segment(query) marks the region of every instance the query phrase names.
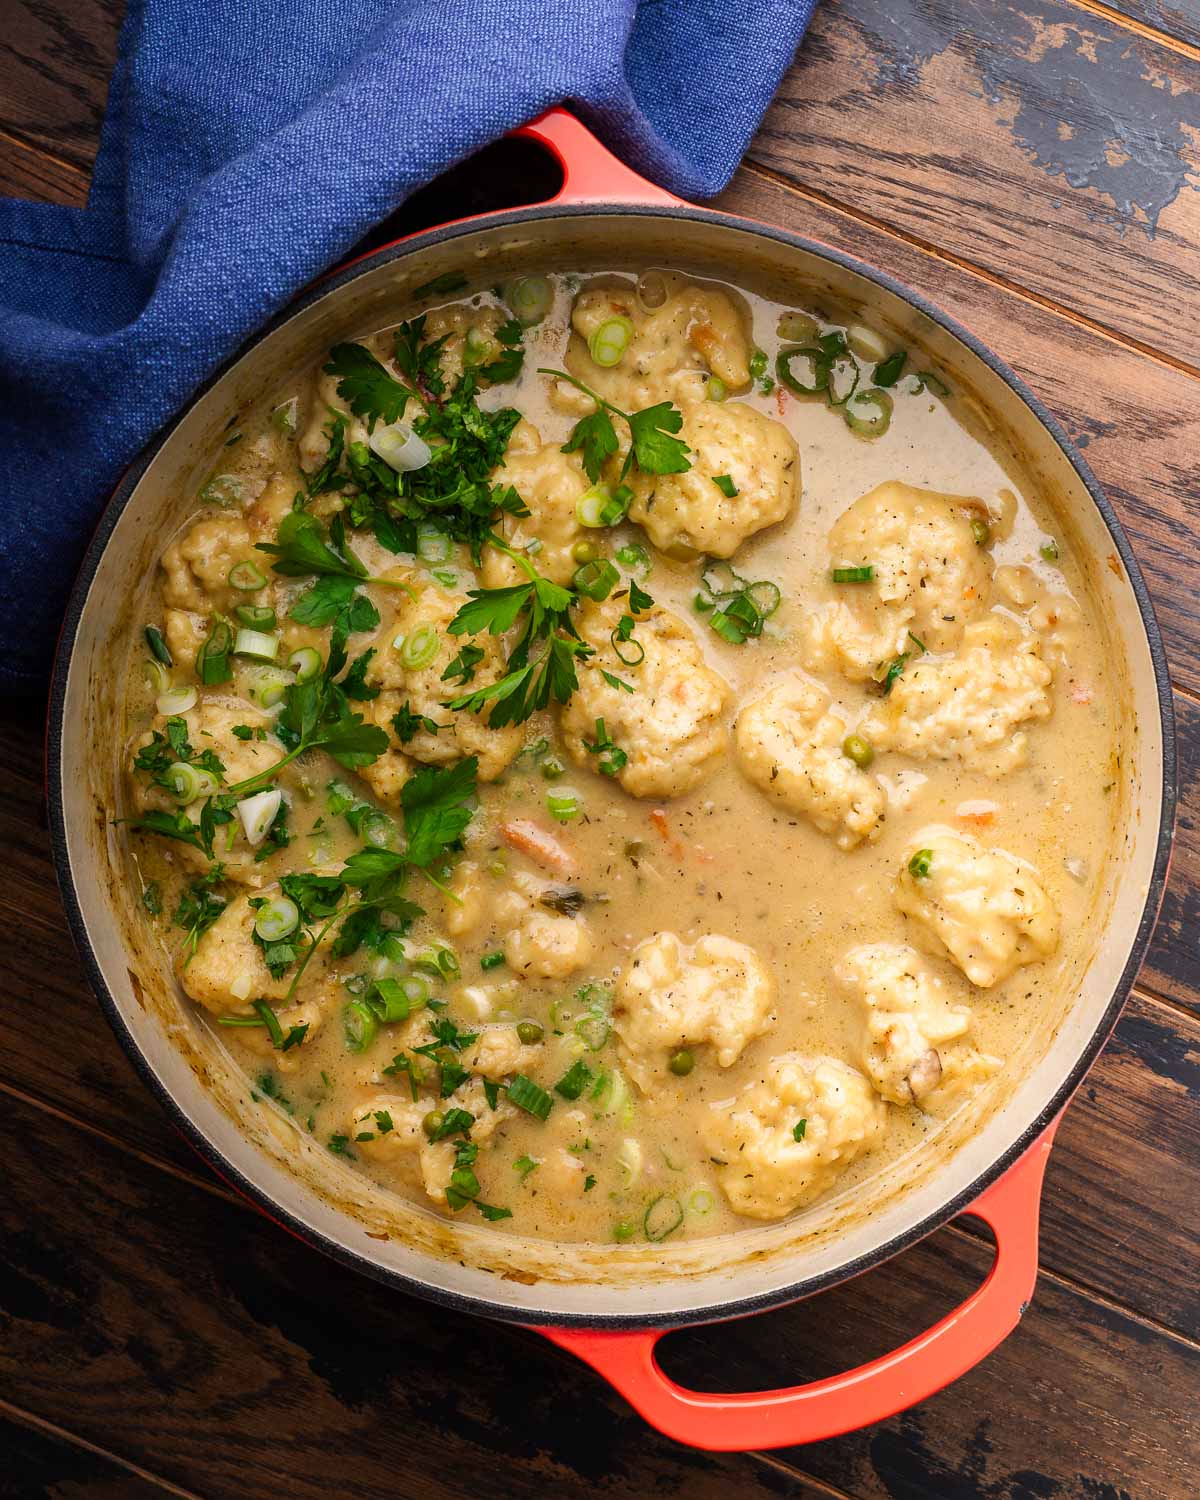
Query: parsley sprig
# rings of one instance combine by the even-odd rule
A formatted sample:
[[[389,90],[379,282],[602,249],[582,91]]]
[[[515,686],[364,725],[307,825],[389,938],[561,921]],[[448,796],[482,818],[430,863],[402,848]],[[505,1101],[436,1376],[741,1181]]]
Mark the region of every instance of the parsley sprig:
[[[497,681],[445,702],[444,707],[478,713],[491,706],[487,723],[494,728],[522,722],[551,701],[567,702],[578,686],[576,662],[593,654],[593,648],[579,638],[569,612],[578,599],[574,592],[543,577],[525,555],[511,549],[490,531],[485,540],[516,562],[528,576],[528,582],[501,588],[472,590],[447,629],[452,635],[504,634],[519,624],[519,634],[507,662],[507,672]]]
[[[562,452],[579,451],[586,472],[593,483],[598,481],[604,465],[620,448],[611,416],[618,416],[628,425],[631,443],[621,470],[622,479],[635,464],[642,472],[656,474],[683,473],[691,468],[687,443],[673,435],[682,430],[682,412],[670,402],[662,402],[632,413],[623,411],[566,371],[539,366],[539,372],[567,381],[595,401],[596,410],[576,423]]]

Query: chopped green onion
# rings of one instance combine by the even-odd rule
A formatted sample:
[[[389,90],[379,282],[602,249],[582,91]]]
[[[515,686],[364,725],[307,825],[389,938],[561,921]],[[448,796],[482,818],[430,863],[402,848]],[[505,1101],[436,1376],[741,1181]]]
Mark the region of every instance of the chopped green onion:
[[[815,338],[819,330],[819,325],[816,319],[805,313],[797,311],[789,311],[780,315],[777,325],[777,336],[791,343],[802,344]]]
[[[865,737],[857,734],[850,734],[844,739],[842,747],[843,754],[861,769],[866,770],[873,761],[875,753],[873,746]]]
[[[241,479],[235,474],[221,474],[215,476],[201,489],[200,498],[202,504],[212,504],[227,508],[242,501],[244,489]]]
[[[544,319],[552,306],[553,294],[550,283],[545,276],[536,275],[523,278],[510,285],[507,292],[507,302],[516,319],[525,327],[533,326]]]
[[[760,348],[755,348],[748,365],[749,372],[751,379],[757,386],[761,394],[769,394],[774,388],[775,382],[767,372],[768,364],[768,358],[765,351]]]
[[[793,1126],[793,1139],[798,1142],[802,1141],[806,1136],[807,1118],[802,1118]]]
[[[278,636],[245,628],[240,628],[237,632],[233,648],[235,655],[259,661],[271,662],[276,658],[279,646]]]
[[[651,561],[649,555],[644,547],[636,543],[630,543],[619,548],[616,553],[616,557],[622,566],[632,570],[647,567]]]
[[[273,426],[285,433],[295,433],[298,423],[298,410],[299,402],[297,397],[292,397],[274,408],[271,413],[270,419]]]
[[[914,379],[913,394],[919,394],[927,389],[938,397],[945,399],[951,395],[950,389],[934,371],[926,370],[914,373]]]
[[[554,1086],[556,1092],[569,1101],[576,1101],[593,1080],[594,1076],[591,1070],[582,1058],[578,1058]]]
[[[645,648],[632,634],[622,637],[620,624],[610,632],[610,644],[614,653],[623,664],[629,667],[639,666],[645,657]]]
[[[872,565],[833,568],[831,576],[833,583],[839,584],[869,582],[874,579],[874,569]]]
[[[874,438],[884,435],[890,425],[893,408],[892,398],[884,391],[877,388],[870,388],[864,391],[857,391],[844,403],[843,412],[847,424],[853,432],[865,437]]]
[[[588,1050],[593,1052],[600,1051],[607,1043],[610,1033],[610,1026],[607,1018],[602,1012],[592,1012],[575,1023],[574,1032],[584,1043]]]
[[[155,660],[167,668],[174,666],[173,657],[162,632],[155,626],[149,625],[144,628],[144,636],[147,646]]]
[[[970,525],[971,534],[976,545],[982,547],[987,545],[991,536],[991,529],[988,523],[977,517],[971,520]]]
[[[933,857],[932,849],[925,848],[915,852],[910,859],[907,867],[910,874],[917,879],[923,879],[928,878],[931,872]]]
[[[367,438],[368,447],[393,470],[399,473],[413,472],[424,468],[430,463],[432,452],[431,447],[402,420],[386,426],[376,426]]]
[[[280,704],[287,689],[295,680],[293,674],[278,667],[265,665],[254,669],[246,690],[252,701],[265,710],[273,708]]]
[[[603,513],[612,500],[612,492],[608,485],[596,484],[584,493],[576,503],[576,517],[580,524],[589,528],[600,528],[608,524],[603,518]]]
[[[619,364],[627,351],[634,336],[634,325],[628,317],[617,316],[605,320],[597,327],[588,340],[589,353],[596,364],[604,368],[610,368]]]
[[[678,1077],[685,1077],[693,1071],[695,1064],[694,1054],[689,1049],[681,1049],[671,1056],[669,1063],[669,1070]]]
[[[543,1121],[547,1119],[553,1104],[552,1096],[523,1074],[517,1073],[507,1087],[508,1099],[519,1108]]]
[[[437,655],[439,647],[439,639],[437,630],[429,624],[422,624],[405,637],[399,653],[402,665],[408,669],[419,669],[431,663]]]
[[[481,955],[479,962],[481,970],[488,971],[505,964],[505,954],[500,951],[493,951]]]
[[[367,1002],[380,1020],[390,1024],[404,1021],[426,1006],[430,997],[430,989],[428,984],[421,976],[411,975],[402,980],[387,978],[376,980],[372,985],[367,996]]]
[[[227,576],[227,582],[230,587],[246,592],[256,591],[266,586],[267,578],[251,560],[242,560],[231,567]]]
[[[347,1049],[353,1053],[361,1053],[369,1047],[378,1032],[378,1020],[375,1013],[365,1000],[352,1000],[344,1007],[343,1014],[344,1037]]]
[[[164,693],[171,688],[171,677],[166,667],[159,661],[151,659],[145,663],[143,671],[147,682],[157,695]]]
[[[1042,558],[1048,562],[1057,562],[1060,558],[1060,550],[1056,541],[1052,537],[1046,542],[1039,547],[1039,552]]]
[[[806,396],[821,394],[828,388],[831,363],[831,358],[825,351],[814,345],[781,349],[776,359],[776,374],[779,381],[796,394]],[[796,375],[791,368],[796,360],[803,360],[802,375]]]
[[[288,666],[295,674],[297,682],[305,682],[315,677],[320,673],[323,663],[319,652],[314,647],[302,647],[291,653],[288,660]]]
[[[467,331],[464,343],[464,363],[468,365],[477,365],[489,361],[499,353],[499,346],[497,341],[491,337],[478,325],[472,324]]]
[[[597,560],[600,554],[598,546],[593,541],[581,540],[572,545],[572,558],[575,563],[580,564],[588,563]]]
[[[268,900],[257,912],[254,923],[255,932],[266,943],[276,943],[290,935],[299,926],[300,914],[297,904],[285,895]]]
[[[452,542],[450,536],[444,531],[428,522],[419,522],[416,527],[417,543],[417,554],[424,562],[441,563],[448,561],[452,552]]]
[[[700,1216],[708,1214],[715,1205],[715,1198],[709,1190],[704,1188],[697,1188],[690,1193],[688,1205],[692,1212]]]
[[[282,791],[276,787],[245,798],[237,803],[237,811],[246,839],[255,848],[263,842],[279,811],[282,801]]]
[[[580,813],[580,804],[577,796],[573,791],[560,794],[551,793],[547,795],[546,802],[547,808],[551,815],[559,822],[564,824],[577,818]]]
[[[730,474],[712,475],[712,482],[726,498],[734,498],[740,493]]]
[[[861,373],[858,364],[850,354],[842,354],[833,359],[829,365],[826,387],[826,393],[829,404],[834,407],[842,407],[857,389]]]
[[[558,780],[565,772],[565,765],[557,757],[547,756],[540,763],[540,775],[547,780]]]
[[[707,400],[718,403],[723,402],[727,396],[727,388],[725,383],[719,376],[711,375],[706,382],[705,391]]]
[[[235,607],[234,612],[240,624],[247,628],[264,631],[273,629],[277,623],[275,610],[269,606],[254,604],[240,604]]]
[[[664,1194],[652,1200],[645,1212],[643,1220],[643,1227],[647,1239],[656,1242],[662,1241],[682,1225],[684,1217],[684,1211],[678,1199]]]
[[[907,360],[907,352],[903,350],[898,350],[876,364],[873,374],[874,385],[880,388],[889,388],[895,385],[896,381],[900,378]]]
[[[693,602],[693,606],[697,613],[707,613],[714,608],[714,601],[711,596],[702,592],[695,595]]]
[[[232,635],[229,625],[219,619],[213,625],[209,635],[198,653],[195,666],[197,675],[202,683],[207,686],[217,685],[230,679],[232,674],[228,659],[232,644]]]
[[[524,1155],[513,1162],[513,1168],[517,1173],[520,1179],[523,1180],[538,1167],[539,1162],[528,1155]]]
[[[217,781],[211,772],[201,770],[185,762],[176,762],[167,769],[166,776],[170,790],[180,803],[185,805],[201,797],[214,795],[217,790]]]
[[[641,1176],[644,1164],[644,1153],[640,1142],[633,1138],[625,1137],[622,1142],[617,1154],[617,1165],[621,1172],[621,1188],[627,1189],[633,1186]]]
[[[253,1002],[252,1007],[258,1015],[265,1026],[272,1044],[276,1049],[284,1047],[285,1040],[282,1028],[272,1007],[267,1001],[260,999]]]
[[[536,1045],[544,1039],[544,1029],[539,1023],[531,1021],[521,1021],[516,1028],[519,1041],[524,1045]]]
[[[572,579],[572,585],[577,591],[596,602],[601,602],[607,598],[621,578],[615,566],[608,559],[597,559],[579,566]]]
[[[613,1226],[613,1238],[617,1243],[622,1243],[632,1239],[636,1231],[635,1225],[629,1221],[621,1221]]]
[[[874,362],[883,361],[888,355],[889,351],[887,342],[874,328],[864,323],[858,322],[847,326],[845,337],[847,346],[862,359]]]
[[[184,715],[195,706],[198,699],[196,689],[190,685],[181,687],[170,687],[156,697],[156,707],[158,712],[168,717]]]

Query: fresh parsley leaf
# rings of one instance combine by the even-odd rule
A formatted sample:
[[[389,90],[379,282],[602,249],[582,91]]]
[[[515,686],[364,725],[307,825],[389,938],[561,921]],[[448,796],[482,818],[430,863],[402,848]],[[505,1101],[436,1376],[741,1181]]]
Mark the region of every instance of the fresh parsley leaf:
[[[503,588],[470,590],[468,596],[468,602],[461,606],[448,627],[450,635],[477,634],[486,631],[493,635],[503,634],[513,626],[521,613],[529,604],[534,590],[532,581]]]
[[[410,703],[406,701],[392,718],[392,726],[401,744],[408,744],[421,730],[434,735],[447,726],[438,723],[427,716],[417,714],[412,711]],[[475,648],[464,648],[464,655],[466,650]]]
[[[628,755],[613,742],[608,732],[603,718],[599,718],[595,721],[596,741],[584,740],[585,749],[599,757],[598,765],[603,774],[615,778],[628,762]]]
[[[144,888],[142,892],[142,904],[147,913],[153,916],[161,915],[162,910],[161,887],[159,881],[151,881]]]
[[[326,430],[329,438],[329,445],[324,459],[315,471],[305,476],[307,495],[301,494],[296,498],[301,505],[307,499],[339,486],[340,480],[338,472],[344,455],[347,422],[345,416],[331,410],[331,420]]]
[[[185,843],[209,855],[211,847],[205,848],[198,825],[192,823],[183,810],[172,813],[151,809],[129,824],[134,831],[150,832]]]
[[[620,450],[613,422],[603,406],[598,406],[596,411],[580,419],[575,425],[562,449],[564,453],[579,451],[586,474],[595,484],[599,480],[604,464]]]
[[[464,684],[473,680],[478,666],[484,660],[485,652],[480,648],[467,643],[451,661],[441,675],[441,681]]]
[[[458,842],[473,816],[473,808],[469,804],[476,795],[477,758],[469,757],[449,767],[424,767],[406,782],[401,793],[408,847],[407,858],[413,864],[425,867]]]
[[[375,648],[369,648],[354,660],[339,684],[346,697],[356,701],[369,701],[379,696],[380,689],[367,684],[365,674],[373,657],[377,654]]]
[[[183,946],[185,968],[195,955],[200,939],[223,912],[227,904],[226,899],[212,888],[216,881],[211,873],[202,879],[191,883],[183,892],[173,917],[174,924],[186,931]]]
[[[653,606],[654,600],[646,591],[641,588],[635,580],[631,579],[629,586],[628,600],[631,610],[636,614],[647,610]]]
[[[345,400],[354,414],[367,422],[369,432],[381,420],[386,426],[399,421],[415,392],[393,377],[371,352],[358,343],[340,343],[331,349],[328,363],[323,367],[324,373],[338,378],[337,394]]]
[[[366,578],[367,570],[355,555],[349,551],[339,552],[325,540],[319,522],[304,511],[291,511],[281,519],[274,543],[258,543],[256,548],[272,555],[275,559],[272,565],[274,571],[285,576],[331,575],[358,580]]]
[[[673,435],[681,430],[683,418],[679,409],[669,402],[663,402],[628,415],[626,419],[629,425],[632,438],[632,452],[638,468],[647,473],[664,474],[685,472],[691,468],[687,444]]]
[[[712,482],[726,498],[735,498],[739,492],[731,476],[726,474],[712,476]]]

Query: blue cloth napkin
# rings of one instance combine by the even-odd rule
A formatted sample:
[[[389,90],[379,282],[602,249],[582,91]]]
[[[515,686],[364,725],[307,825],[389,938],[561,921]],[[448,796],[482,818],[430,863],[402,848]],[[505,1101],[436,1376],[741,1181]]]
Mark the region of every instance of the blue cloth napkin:
[[[728,182],[801,38],[816,0],[467,0],[130,0],[87,210],[0,199],[0,685],[31,689],[45,677],[66,595],[108,492],[146,441],[237,346],[420,186],[460,159],[551,106],[566,101],[633,167],[685,197],[712,196]]]

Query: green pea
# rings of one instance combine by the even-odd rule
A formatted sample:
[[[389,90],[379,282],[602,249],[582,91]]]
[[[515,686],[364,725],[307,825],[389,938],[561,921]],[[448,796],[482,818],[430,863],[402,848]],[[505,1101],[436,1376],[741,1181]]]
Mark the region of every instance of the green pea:
[[[422,1121],[422,1127],[427,1137],[432,1137],[444,1125],[445,1117],[443,1112],[435,1110],[426,1114]]]
[[[575,562],[583,564],[597,560],[600,554],[598,546],[593,542],[582,540],[575,543],[572,548],[572,557]]]
[[[541,1042],[544,1035],[544,1028],[538,1023],[531,1021],[521,1021],[516,1028],[519,1041],[523,1044],[530,1045]]]
[[[988,523],[979,518],[973,518],[970,523],[971,532],[976,545],[982,547],[987,545],[991,536],[991,529]]]
[[[851,734],[846,737],[842,745],[843,754],[853,761],[860,769],[866,770],[873,761],[875,753],[874,748],[868,739],[858,734]]]
[[[682,1049],[674,1054],[670,1059],[669,1064],[670,1071],[677,1076],[684,1077],[691,1073],[695,1065],[694,1053],[687,1049]]]

